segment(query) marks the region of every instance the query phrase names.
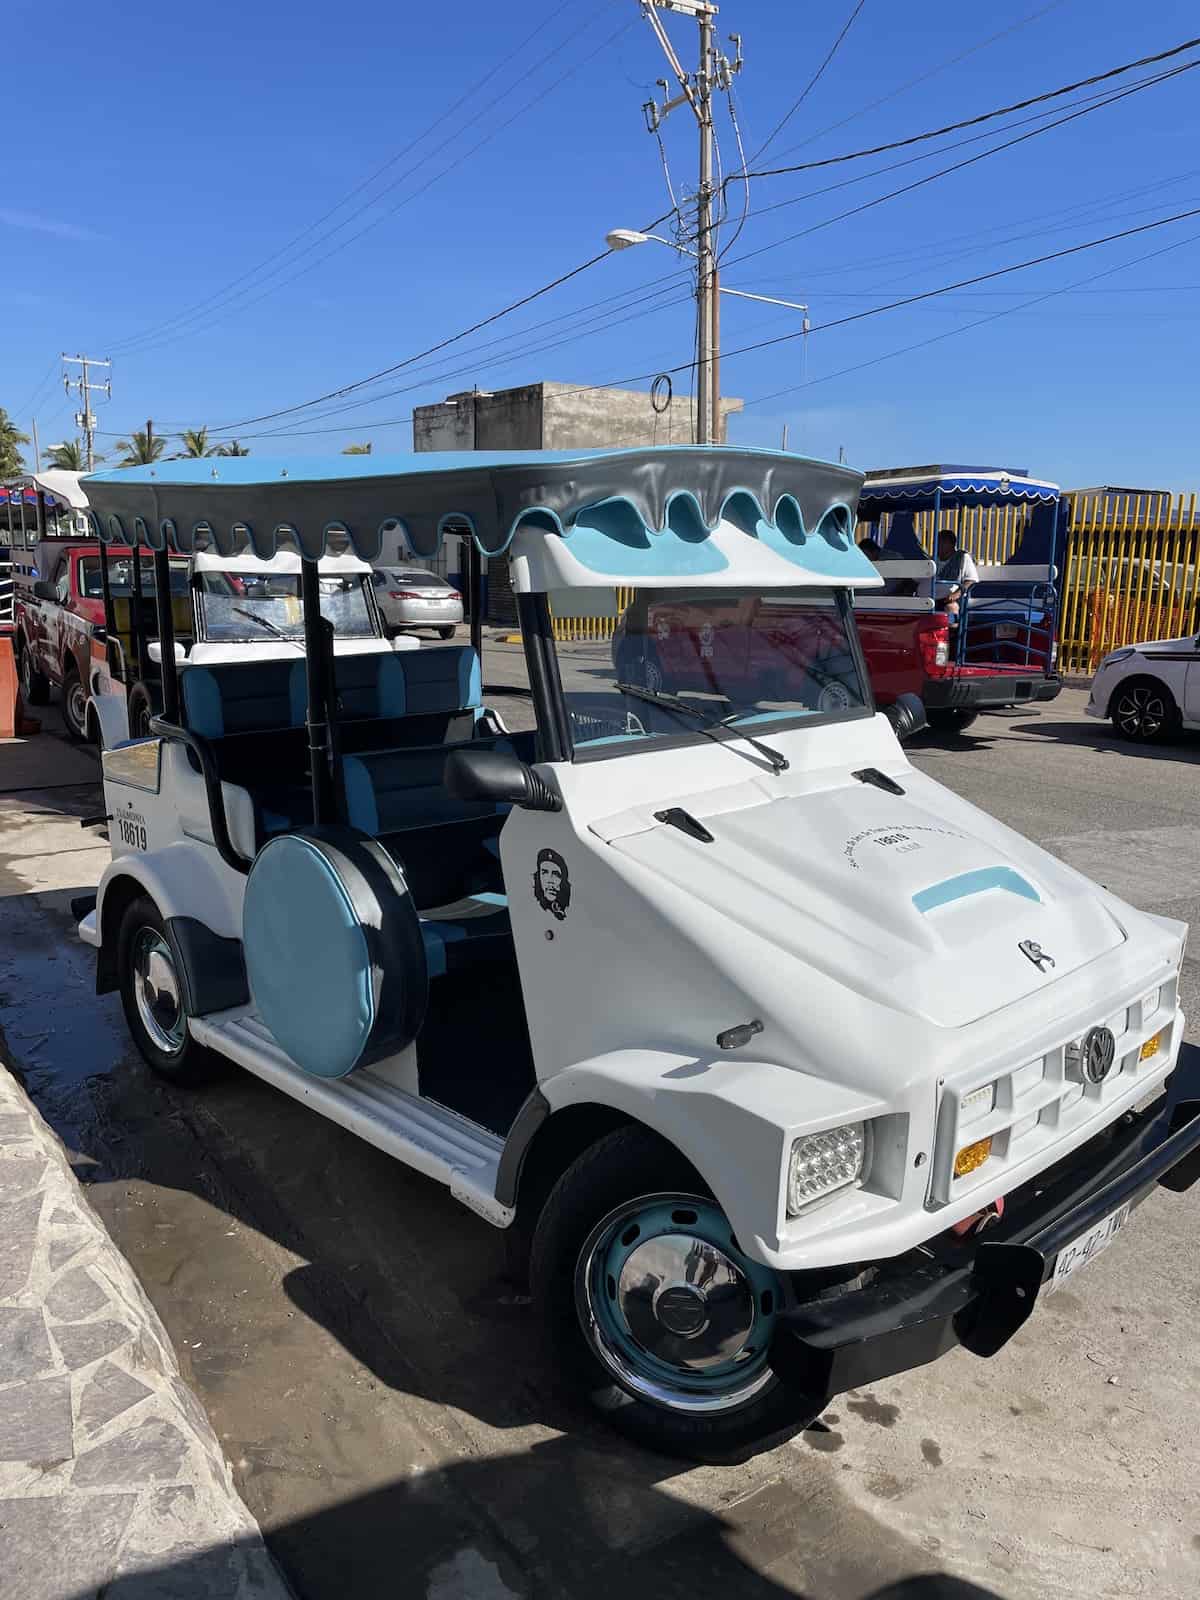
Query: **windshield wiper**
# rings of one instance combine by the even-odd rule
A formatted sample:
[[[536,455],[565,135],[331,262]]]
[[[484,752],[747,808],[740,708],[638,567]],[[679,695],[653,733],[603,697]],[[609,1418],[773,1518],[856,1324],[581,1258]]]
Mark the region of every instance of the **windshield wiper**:
[[[231,608],[232,614],[243,617],[262,627],[277,637],[303,651],[303,645],[293,636],[282,630],[267,618],[259,615],[243,608],[235,607]]]
[[[674,695],[625,682],[616,682],[616,688],[621,692],[678,711],[698,721],[698,730],[719,743],[725,743],[719,730],[725,730],[750,745],[767,759],[776,774],[788,770],[790,763],[780,752],[733,725],[736,718],[746,713],[735,712],[724,718],[709,719],[702,710]]]

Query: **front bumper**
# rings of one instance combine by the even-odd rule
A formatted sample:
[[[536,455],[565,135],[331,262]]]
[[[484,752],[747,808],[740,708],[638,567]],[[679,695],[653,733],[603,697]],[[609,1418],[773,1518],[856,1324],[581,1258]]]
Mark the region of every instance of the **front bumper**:
[[[921,695],[927,708],[959,708],[982,709],[1006,707],[1017,704],[1052,701],[1061,692],[1062,680],[1058,675],[1027,674],[988,674],[976,676],[952,676],[926,679]]]
[[[1128,1113],[1086,1145],[1006,1198],[1004,1218],[979,1241],[944,1235],[894,1261],[880,1262],[862,1285],[831,1292],[780,1312],[771,1352],[771,1367],[784,1382],[811,1396],[829,1397],[932,1361],[959,1343],[979,1356],[995,1355],[1028,1318],[1062,1248],[1123,1205],[1138,1205],[1157,1185],[1182,1193],[1200,1178],[1200,1049],[1187,1047],[1162,1096],[1143,1113]]]

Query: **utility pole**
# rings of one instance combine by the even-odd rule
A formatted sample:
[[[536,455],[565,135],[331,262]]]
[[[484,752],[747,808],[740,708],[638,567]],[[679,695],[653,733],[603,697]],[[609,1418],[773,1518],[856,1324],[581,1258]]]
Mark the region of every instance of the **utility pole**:
[[[81,367],[80,375],[74,379],[64,370],[63,377],[64,389],[68,396],[73,388],[80,394],[82,409],[75,414],[75,423],[84,435],[86,470],[90,473],[94,468],[94,439],[96,419],[91,409],[91,396],[93,392],[102,390],[107,398],[111,399],[111,376],[102,385],[92,382],[89,375],[89,369],[96,367],[111,369],[111,360],[92,358],[81,355],[70,357],[64,351],[60,356],[65,367],[73,364]]]
[[[648,129],[656,134],[663,120],[677,107],[687,102],[696,117],[699,133],[698,185],[696,194],[697,324],[696,440],[700,443],[720,442],[722,431],[719,385],[719,325],[717,268],[713,219],[713,137],[712,96],[714,88],[726,89],[742,65],[740,36],[730,36],[737,50],[733,63],[713,47],[713,24],[719,8],[707,0],[640,0],[641,8],[657,38],[681,92],[666,99],[669,81],[657,80],[665,93],[662,104],[650,100],[644,108]],[[682,13],[697,20],[699,32],[699,57],[696,72],[690,75],[682,65],[658,13],[663,10]]]
[[[32,419],[32,435],[35,458],[35,472],[40,472],[40,448],[37,422],[36,417]]]

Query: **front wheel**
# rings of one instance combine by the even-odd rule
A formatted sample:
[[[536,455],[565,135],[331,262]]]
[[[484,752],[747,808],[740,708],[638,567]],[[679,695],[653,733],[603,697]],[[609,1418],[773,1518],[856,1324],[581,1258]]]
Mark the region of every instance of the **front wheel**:
[[[951,707],[927,708],[926,715],[929,726],[933,731],[948,734],[956,734],[962,732],[977,720],[978,712],[973,710]]]
[[[31,645],[26,640],[20,652],[20,678],[22,699],[27,706],[43,706],[48,703],[50,687],[48,679],[36,668]]]
[[[1115,692],[1110,705],[1110,716],[1116,731],[1129,740],[1146,743],[1157,741],[1171,735],[1178,726],[1179,712],[1174,698],[1165,685],[1155,678],[1144,677],[1130,679]]]
[[[69,737],[78,742],[88,742],[88,697],[86,688],[77,669],[73,666],[69,666],[64,676],[62,691],[62,707],[64,724]]]
[[[583,1153],[556,1184],[535,1227],[530,1268],[532,1294],[552,1353],[594,1408],[623,1433],[660,1452],[702,1460],[729,1460],[809,1421],[820,1404],[781,1385],[769,1365],[768,1352],[784,1290],[776,1274],[744,1255],[724,1214],[695,1171],[672,1147],[645,1128],[631,1126],[616,1130]]]
[[[188,1030],[183,983],[162,917],[154,902],[145,896],[136,898],[124,911],[119,930],[117,955],[120,992],[126,1020],[137,1047],[151,1069],[172,1082],[188,1085],[204,1082],[215,1074],[215,1058],[192,1038]]]

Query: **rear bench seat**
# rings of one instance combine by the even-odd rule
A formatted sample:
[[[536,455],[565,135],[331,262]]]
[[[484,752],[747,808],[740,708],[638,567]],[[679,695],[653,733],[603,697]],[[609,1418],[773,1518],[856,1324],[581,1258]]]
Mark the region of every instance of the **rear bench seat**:
[[[309,806],[305,660],[299,652],[295,658],[187,666],[179,673],[185,725],[211,744],[221,779],[248,789],[254,802],[259,838],[312,818]],[[342,752],[436,746],[470,739],[482,704],[479,659],[468,646],[339,656],[333,661],[339,741]]]

